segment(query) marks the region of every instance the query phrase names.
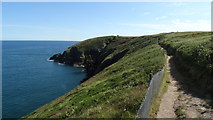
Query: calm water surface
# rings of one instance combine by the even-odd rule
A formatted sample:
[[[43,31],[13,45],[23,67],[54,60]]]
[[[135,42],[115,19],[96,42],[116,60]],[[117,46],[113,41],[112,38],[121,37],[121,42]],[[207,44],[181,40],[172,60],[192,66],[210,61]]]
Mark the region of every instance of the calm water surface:
[[[76,68],[69,66],[56,64],[58,63],[48,61],[47,59],[54,54],[62,52],[70,46],[78,42],[66,41],[38,41],[4,41],[2,44],[2,48],[3,52],[2,57],[2,92],[3,90],[2,97],[2,110],[3,118],[17,118],[21,117],[30,113],[34,110],[65,94],[77,86],[80,82],[87,75],[83,72],[83,68]]]

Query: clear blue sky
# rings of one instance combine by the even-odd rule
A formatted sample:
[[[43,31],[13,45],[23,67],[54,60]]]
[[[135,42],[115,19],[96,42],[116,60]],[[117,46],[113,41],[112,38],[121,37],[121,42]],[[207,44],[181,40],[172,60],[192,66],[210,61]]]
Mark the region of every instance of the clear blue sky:
[[[211,31],[211,2],[206,2],[202,3],[194,2],[177,3],[171,2],[166,3],[160,2],[125,2],[110,2],[112,3],[102,2],[98,3],[92,2],[64,2],[32,2],[26,3],[22,2],[12,3],[2,3],[3,19],[3,40],[73,40],[79,41],[98,36],[114,35],[129,36],[135,36],[158,33],[176,31]]]

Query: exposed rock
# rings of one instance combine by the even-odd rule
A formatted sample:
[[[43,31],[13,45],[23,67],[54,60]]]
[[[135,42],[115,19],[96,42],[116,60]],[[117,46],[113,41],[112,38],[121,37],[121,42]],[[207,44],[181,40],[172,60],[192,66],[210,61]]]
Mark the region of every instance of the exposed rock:
[[[56,62],[61,62],[62,61],[62,57],[61,53],[57,53],[59,54],[56,54],[49,58],[49,60],[54,60]]]
[[[179,95],[178,99],[175,102],[174,108],[177,109],[179,105],[180,106],[184,106],[184,110],[181,110],[186,113],[186,118],[209,118],[213,119],[213,110],[211,108],[203,99],[193,96],[192,95],[185,92],[181,92],[180,90]]]
[[[54,60],[56,62],[62,63],[76,67],[84,67],[88,75],[88,77],[92,76],[95,74],[96,74],[108,66],[116,62],[124,56],[129,50],[127,49],[121,50],[121,52],[119,52],[106,59],[107,56],[113,53],[116,49],[117,48],[108,48],[108,45],[116,40],[116,39],[115,35],[114,37],[107,39],[106,40],[103,44],[98,46],[86,48],[85,46],[74,46],[70,47],[65,51],[64,51],[62,55],[61,53],[53,55],[54,56],[50,57],[50,60]],[[83,80],[84,82],[87,78]]]

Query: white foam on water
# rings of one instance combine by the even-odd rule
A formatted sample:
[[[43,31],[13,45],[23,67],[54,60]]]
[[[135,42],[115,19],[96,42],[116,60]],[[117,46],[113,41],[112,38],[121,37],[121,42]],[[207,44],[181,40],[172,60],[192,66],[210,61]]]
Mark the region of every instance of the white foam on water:
[[[66,65],[63,63],[58,63],[58,65]]]
[[[53,62],[55,60],[50,60],[48,57],[47,61],[49,61]]]

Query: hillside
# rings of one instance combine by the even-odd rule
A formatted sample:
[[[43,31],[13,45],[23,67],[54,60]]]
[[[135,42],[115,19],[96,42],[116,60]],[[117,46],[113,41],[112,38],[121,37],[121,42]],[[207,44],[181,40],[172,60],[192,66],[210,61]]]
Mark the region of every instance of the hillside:
[[[57,62],[63,63],[74,66],[84,66],[88,74],[88,79],[85,79],[83,83],[76,88],[65,95],[40,108],[23,118],[76,118],[80,117],[85,118],[134,118],[143,100],[151,78],[156,73],[164,67],[165,61],[165,51],[162,47],[166,49],[168,53],[174,55],[178,63],[183,64],[181,69],[186,69],[193,68],[193,71],[198,71],[203,70],[206,72],[199,73],[199,79],[194,78],[195,83],[201,83],[204,85],[211,85],[204,90],[212,93],[212,76],[210,76],[212,71],[212,43],[210,33],[206,32],[187,32],[181,33],[168,33],[137,37],[130,37],[112,36],[100,37],[86,40],[68,48],[68,49],[61,54],[60,53],[49,58]],[[193,74],[195,72],[190,72],[186,74]],[[201,82],[205,80],[208,84]]]
[[[204,91],[213,95],[213,44],[213,40],[210,32],[189,32],[187,33],[175,33],[165,34],[163,39],[160,41],[160,45],[167,50],[167,51],[170,55],[174,56],[175,62],[178,66],[179,71],[184,74],[185,77],[189,79],[183,82],[188,84],[186,85],[193,87],[193,89],[198,90],[197,92],[200,92],[200,94],[204,94]]]

